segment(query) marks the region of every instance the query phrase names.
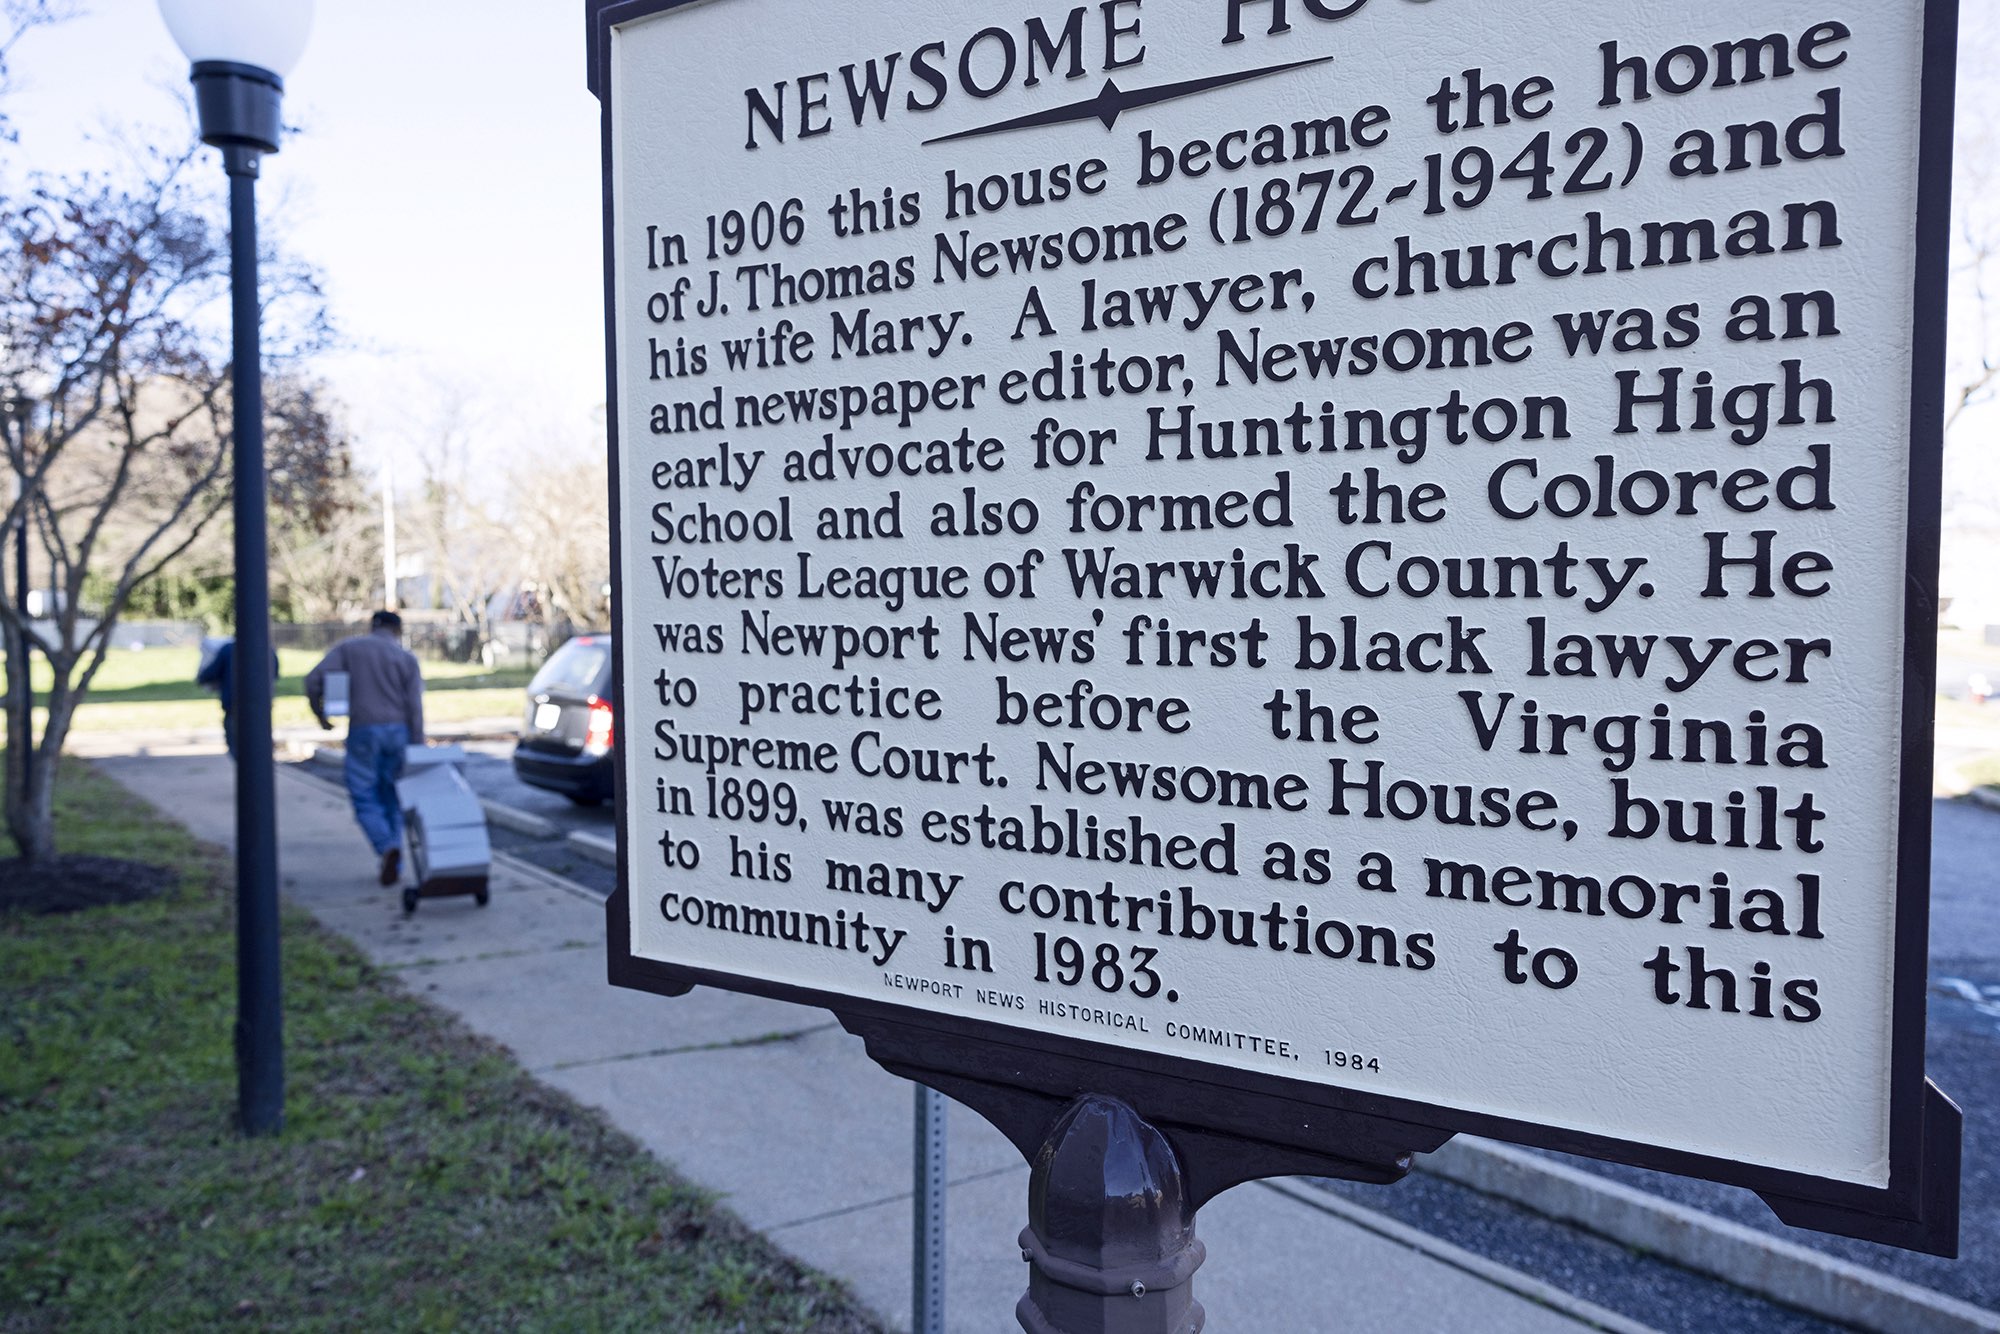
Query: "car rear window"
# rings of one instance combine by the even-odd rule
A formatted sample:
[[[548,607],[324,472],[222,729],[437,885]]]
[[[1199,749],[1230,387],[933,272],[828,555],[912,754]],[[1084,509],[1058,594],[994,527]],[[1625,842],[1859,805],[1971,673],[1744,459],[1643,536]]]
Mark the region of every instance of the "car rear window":
[[[597,688],[609,658],[609,641],[602,639],[572,639],[556,651],[535,675],[529,687],[531,691],[557,690],[582,694],[594,692]]]

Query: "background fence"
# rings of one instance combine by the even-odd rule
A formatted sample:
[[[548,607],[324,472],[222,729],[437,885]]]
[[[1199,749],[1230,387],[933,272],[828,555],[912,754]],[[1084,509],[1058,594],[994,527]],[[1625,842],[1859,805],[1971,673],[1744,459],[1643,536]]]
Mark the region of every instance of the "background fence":
[[[538,622],[510,621],[482,626],[459,621],[426,618],[420,613],[405,614],[403,641],[419,657],[431,661],[481,662],[494,667],[538,664],[562,640]],[[208,632],[201,621],[119,621],[112,636],[113,648],[135,650],[163,647],[191,647],[199,645]],[[274,648],[324,652],[339,640],[368,631],[366,619],[352,622],[274,623],[271,628]],[[37,630],[53,638],[53,625],[38,623]],[[80,628],[85,634],[95,626],[86,620]]]

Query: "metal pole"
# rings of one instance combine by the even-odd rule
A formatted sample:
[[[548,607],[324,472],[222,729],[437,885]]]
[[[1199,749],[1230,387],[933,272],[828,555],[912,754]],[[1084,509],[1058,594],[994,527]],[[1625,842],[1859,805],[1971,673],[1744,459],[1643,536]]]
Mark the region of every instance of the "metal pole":
[[[947,1191],[947,1098],[942,1094],[919,1083],[915,1087],[914,1152],[914,1193],[912,1334],[943,1334],[945,1326],[945,1215]]]
[[[383,568],[385,587],[382,606],[387,610],[394,611],[399,609],[398,605],[396,569],[397,565],[395,490],[395,473],[392,457],[385,466],[383,485]]]
[[[230,184],[233,399],[233,493],[236,637],[232,652],[237,747],[238,1018],[236,1028],[240,1124],[246,1135],[272,1134],[282,1129],[284,1086],[277,886],[278,882],[272,719],[271,637],[268,581],[255,190],[260,153],[253,147],[229,144],[222,149]]]
[[[16,584],[19,608],[24,619],[28,612],[28,603],[30,588],[29,577],[29,523],[27,509],[23,504],[19,522],[16,528]],[[25,479],[20,485],[25,491]]]
[[[20,650],[26,707],[24,723],[26,744],[22,746],[21,769],[24,792],[32,787],[35,756],[32,733],[34,694],[32,679],[34,637],[28,628],[30,586],[29,581],[29,514],[26,502],[27,490],[26,436],[27,426],[26,408],[24,402],[13,414],[16,446],[20,461],[17,481],[20,512],[16,535],[16,580],[17,610],[22,626]]]
[[[1017,1305],[1016,1317],[1027,1334],[1198,1334],[1206,1315],[1192,1293],[1192,1276],[1206,1255],[1196,1235],[1179,1158],[1163,1135],[1122,1101],[1088,1094],[1070,1105],[1049,1133],[1031,1165],[1029,1225],[1019,1236],[1023,1259],[1031,1264],[1029,1289]]]

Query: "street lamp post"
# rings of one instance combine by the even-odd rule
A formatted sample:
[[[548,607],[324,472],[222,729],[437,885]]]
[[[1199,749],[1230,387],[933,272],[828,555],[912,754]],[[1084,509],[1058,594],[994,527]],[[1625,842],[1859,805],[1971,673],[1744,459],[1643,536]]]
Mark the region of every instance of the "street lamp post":
[[[248,1135],[274,1133],[282,1129],[284,1088],[278,919],[275,784],[272,744],[269,605],[255,190],[261,156],[279,149],[282,76],[302,53],[313,0],[159,0],[162,18],[191,63],[202,140],[221,149],[230,185],[232,326],[233,495],[236,635],[232,651],[237,778],[238,1014],[235,1036],[241,1129]]]

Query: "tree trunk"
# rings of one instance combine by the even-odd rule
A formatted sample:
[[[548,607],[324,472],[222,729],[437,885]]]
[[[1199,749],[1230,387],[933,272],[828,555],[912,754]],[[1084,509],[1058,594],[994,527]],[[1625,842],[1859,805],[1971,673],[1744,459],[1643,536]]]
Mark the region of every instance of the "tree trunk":
[[[10,624],[0,634],[0,642],[4,642],[7,671],[5,698],[6,731],[5,814],[7,830],[18,847],[20,855],[32,863],[47,863],[56,857],[52,801],[53,786],[51,764],[39,754],[33,734],[33,705],[29,642],[20,629]]]

